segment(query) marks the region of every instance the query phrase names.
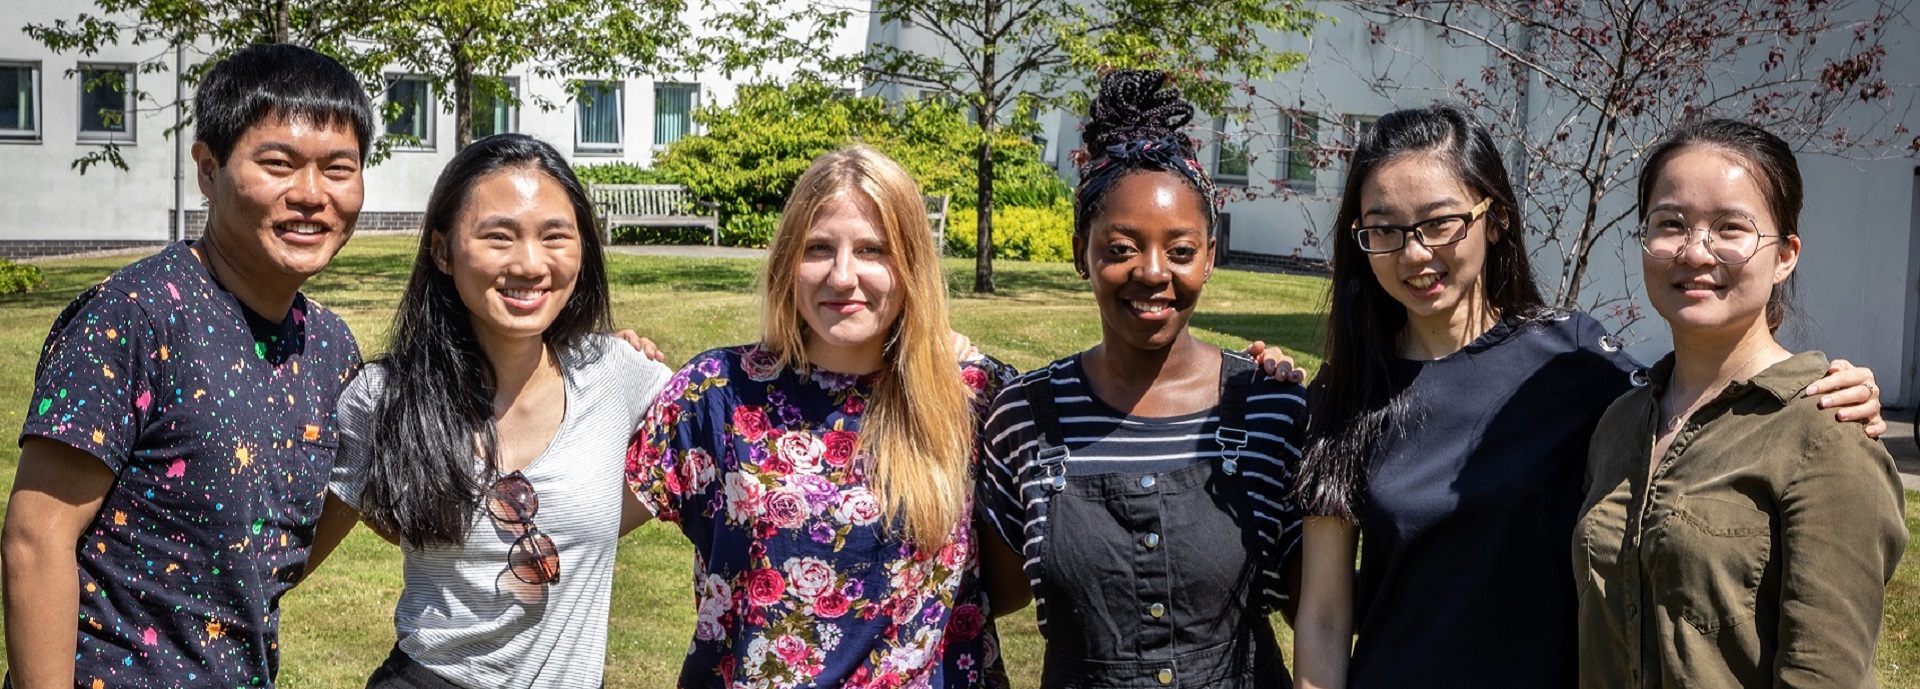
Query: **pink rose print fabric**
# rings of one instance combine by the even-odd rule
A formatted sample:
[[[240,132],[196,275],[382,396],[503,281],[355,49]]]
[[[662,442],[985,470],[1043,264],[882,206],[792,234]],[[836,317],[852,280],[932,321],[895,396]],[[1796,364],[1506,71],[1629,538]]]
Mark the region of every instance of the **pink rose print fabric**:
[[[694,358],[670,380],[630,446],[627,469],[630,486],[659,518],[677,523],[695,546],[694,589],[698,616],[678,686],[741,689],[817,687],[1004,687],[1006,683],[992,626],[983,613],[973,531],[968,519],[956,524],[948,546],[924,550],[891,534],[883,521],[883,504],[867,482],[868,459],[858,453],[860,424],[872,390],[872,378],[788,369],[756,344],[708,351]],[[957,372],[977,394],[973,414],[976,431],[986,406],[1015,371],[986,358],[964,364]]]

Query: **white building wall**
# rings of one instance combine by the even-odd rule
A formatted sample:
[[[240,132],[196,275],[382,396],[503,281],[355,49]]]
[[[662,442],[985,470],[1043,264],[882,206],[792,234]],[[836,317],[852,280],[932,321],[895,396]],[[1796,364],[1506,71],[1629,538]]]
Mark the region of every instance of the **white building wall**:
[[[102,164],[83,175],[69,166],[73,160],[102,149],[100,145],[79,142],[79,77],[66,75],[83,63],[138,63],[159,53],[155,46],[106,45],[94,55],[54,54],[19,30],[26,25],[68,20],[93,7],[90,2],[33,2],[29,0],[0,0],[0,61],[39,63],[39,139],[24,141],[0,139],[0,188],[8,190],[0,198],[0,239],[94,239],[113,240],[164,239],[173,202],[174,144],[163,132],[175,124],[175,112],[145,103],[132,119],[136,143],[120,145],[120,151],[133,173],[124,173]],[[135,74],[134,88],[153,93],[160,102],[170,102],[175,89],[174,73]],[[188,188],[190,202],[199,199],[197,188]]]
[[[68,168],[73,160],[100,146],[77,142],[79,85],[64,73],[83,61],[138,63],[162,51],[160,45],[106,46],[97,55],[55,54],[19,30],[29,24],[46,24],[97,11],[90,0],[0,0],[0,61],[33,61],[41,64],[40,116],[42,133],[37,141],[0,141],[0,184],[10,191],[0,199],[0,241],[89,239],[148,241],[167,240],[174,195],[174,144],[162,132],[175,123],[173,110],[142,109],[137,118],[134,144],[121,144],[129,171],[99,165],[84,175]],[[622,148],[617,154],[575,151],[576,108],[562,81],[533,77],[523,68],[502,76],[518,77],[522,93],[517,130],[547,140],[577,165],[622,162],[650,166],[657,151],[654,145],[654,78],[624,79]],[[440,170],[455,152],[454,115],[436,102],[431,146],[395,149],[389,158],[366,169],[366,198],[362,213],[421,212]],[[696,106],[731,103],[739,85],[756,75],[727,76],[711,69],[701,73],[660,75],[659,81],[699,84]],[[833,54],[851,54],[864,48],[868,29],[862,15],[840,32],[826,49]],[[136,86],[163,102],[172,101],[176,84],[169,57],[169,72],[136,75]],[[188,210],[204,207],[188,167],[186,195]],[[767,65],[758,76],[777,80],[792,75],[791,66]],[[692,10],[683,20],[700,32],[709,17]],[[535,94],[559,106],[551,111],[535,106]],[[188,63],[203,59],[188,51]]]
[[[1308,61],[1300,68],[1253,84],[1256,95],[1242,99],[1260,114],[1247,127],[1251,157],[1248,186],[1222,209],[1231,216],[1230,248],[1232,252],[1328,259],[1331,248],[1310,239],[1339,240],[1331,226],[1345,177],[1344,163],[1318,171],[1313,187],[1277,194],[1275,181],[1283,177],[1285,137],[1278,109],[1299,108],[1321,115],[1320,142],[1329,143],[1344,135],[1338,124],[1342,115],[1373,116],[1443,98],[1459,99],[1450,86],[1458,80],[1476,83],[1489,56],[1483,49],[1453,47],[1424,27],[1391,24],[1380,41],[1371,36],[1366,19],[1334,3],[1315,3],[1315,9],[1332,14],[1337,21],[1319,25],[1311,36],[1265,35],[1267,44],[1304,53]],[[1808,153],[1799,156],[1806,182],[1806,208],[1801,220],[1807,248],[1798,275],[1798,302],[1805,316],[1782,334],[1786,345],[1819,350],[1875,369],[1887,403],[1910,406],[1920,401],[1920,200],[1920,177],[1914,176],[1920,158],[1894,151],[1884,160],[1860,160]],[[1584,297],[1629,295],[1641,305],[1642,318],[1629,331],[1630,352],[1648,364],[1672,349],[1665,322],[1645,304],[1638,245],[1622,237],[1593,251]],[[1920,82],[1920,33],[1910,23],[1888,26],[1886,78],[1896,84]],[[1047,155],[1070,184],[1077,181],[1067,154],[1080,144],[1077,130],[1082,118],[1068,112],[1041,118],[1051,147]],[[873,29],[870,39],[932,53],[939,46],[921,28],[888,26]],[[1535,238],[1535,269],[1549,295],[1558,272],[1558,253]],[[1534,122],[1553,123],[1565,109],[1538,92],[1530,109]],[[1193,124],[1197,135],[1212,142],[1213,117],[1202,113]],[[1623,195],[1608,199],[1608,209],[1629,209],[1634,200]],[[1209,164],[1216,154],[1210,142],[1199,153]],[[1386,75],[1392,88],[1374,89],[1378,75]],[[883,88],[878,92],[895,98],[913,94]],[[1874,118],[1864,109],[1851,115],[1857,122]],[[1760,78],[1734,70],[1730,79]]]

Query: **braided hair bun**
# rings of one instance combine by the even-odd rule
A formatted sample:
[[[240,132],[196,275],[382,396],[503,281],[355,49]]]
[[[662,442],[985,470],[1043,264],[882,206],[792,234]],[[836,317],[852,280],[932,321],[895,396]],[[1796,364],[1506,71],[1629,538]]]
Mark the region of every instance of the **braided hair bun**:
[[[1097,96],[1091,105],[1090,120],[1084,127],[1083,138],[1089,151],[1097,154],[1108,146],[1146,139],[1158,139],[1177,133],[1191,121],[1194,115],[1194,108],[1182,98],[1177,87],[1166,85],[1167,73],[1156,70],[1122,70],[1110,73],[1102,78]]]

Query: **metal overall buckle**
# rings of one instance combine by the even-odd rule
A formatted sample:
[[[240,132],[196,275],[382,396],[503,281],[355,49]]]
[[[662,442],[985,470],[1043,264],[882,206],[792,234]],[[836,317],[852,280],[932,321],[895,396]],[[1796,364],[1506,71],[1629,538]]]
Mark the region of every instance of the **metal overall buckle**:
[[[1064,489],[1065,483],[1064,462],[1068,455],[1068,449],[1063,445],[1042,447],[1037,454],[1037,463],[1042,475],[1047,481],[1047,487],[1052,492],[1057,492]]]
[[[1214,439],[1221,445],[1222,469],[1227,475],[1233,475],[1237,473],[1237,458],[1240,452],[1248,443],[1248,435],[1246,431],[1235,428],[1220,427],[1216,429]]]

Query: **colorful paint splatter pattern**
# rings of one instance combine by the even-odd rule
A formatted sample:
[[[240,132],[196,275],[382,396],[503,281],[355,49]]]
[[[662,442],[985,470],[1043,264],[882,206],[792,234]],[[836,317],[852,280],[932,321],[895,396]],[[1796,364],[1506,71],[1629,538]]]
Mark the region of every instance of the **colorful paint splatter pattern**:
[[[983,614],[970,519],[955,525],[953,542],[936,551],[923,550],[889,533],[856,447],[873,380],[819,371],[803,376],[755,345],[709,351],[693,359],[668,382],[629,450],[628,475],[630,486],[661,518],[678,523],[695,546],[694,585],[699,615],[679,680],[679,687],[754,689],[818,687],[1003,687],[1005,679],[991,622]],[[985,406],[1015,372],[989,359],[965,364],[958,373],[979,395],[974,411],[976,428]]]
[[[257,316],[214,282],[184,242],[124,268],[76,298],[55,322],[43,351],[22,436],[45,436],[96,456],[119,477],[79,544],[80,610],[75,686],[135,689],[272,687],[278,663],[278,599],[301,579],[336,448],[334,407],[360,356],[343,320],[301,297],[280,324]]]

